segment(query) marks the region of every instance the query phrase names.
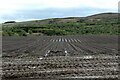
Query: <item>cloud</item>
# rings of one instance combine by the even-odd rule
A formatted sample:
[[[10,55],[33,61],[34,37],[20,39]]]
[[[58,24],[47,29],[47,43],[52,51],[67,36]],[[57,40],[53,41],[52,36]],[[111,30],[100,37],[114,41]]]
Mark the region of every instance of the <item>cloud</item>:
[[[118,0],[1,0],[0,2],[1,8],[6,9],[14,10],[19,9],[24,9],[22,8],[27,9],[32,9],[36,8],[38,9],[53,8],[64,8],[79,7],[89,7],[87,6],[98,8],[114,9],[115,9],[119,6],[117,6],[118,4]]]
[[[63,17],[67,15],[68,15],[68,16],[72,14],[72,16],[76,16],[79,15],[79,12],[80,11],[84,11],[82,12],[81,13],[81,14],[85,12],[87,13],[85,14],[90,13],[85,10],[87,9],[85,8],[89,8],[87,10],[92,11],[90,12],[95,12],[94,9],[95,9],[98,13],[100,9],[102,13],[102,8],[104,12],[104,10],[106,10],[110,12],[111,11],[117,11],[118,5],[117,7],[118,3],[118,0],[0,0],[0,16],[2,20],[8,19],[7,20],[11,18],[12,19],[16,19],[16,17],[19,17],[19,19],[25,18],[27,16],[34,16],[32,17],[36,19],[38,14],[38,13],[43,16],[44,14],[44,18],[48,18],[48,15],[50,18],[50,14],[47,13],[52,13],[51,16],[51,17],[55,17],[56,14],[57,17],[61,16],[59,17],[63,16]],[[76,10],[80,10],[78,11]]]
[[[34,20],[39,19],[54,18],[69,17],[78,17],[87,16],[95,14],[102,12],[109,12],[109,10],[105,9],[96,8],[90,7],[92,8],[85,7],[87,8],[61,8],[63,9],[59,8],[60,9],[56,8],[49,8],[42,10],[38,9],[30,10],[19,10],[10,15],[7,15],[0,17],[4,20],[17,20],[21,21]]]

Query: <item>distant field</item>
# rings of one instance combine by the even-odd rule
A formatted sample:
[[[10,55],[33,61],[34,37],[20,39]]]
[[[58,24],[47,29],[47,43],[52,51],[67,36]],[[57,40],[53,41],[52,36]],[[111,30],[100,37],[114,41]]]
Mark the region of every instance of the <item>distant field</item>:
[[[119,72],[118,65],[118,59],[119,55],[118,54],[118,36],[114,35],[77,35],[75,36],[53,36],[29,37],[3,37],[3,78],[6,79],[10,79],[18,80],[18,78],[21,78],[31,80],[30,78],[38,78],[34,80],[41,79],[50,79],[61,78],[60,80],[63,78],[66,78],[66,80],[70,78],[76,78],[79,80],[89,80],[89,79],[93,80],[97,79],[98,80],[103,79],[114,80],[118,79]]]

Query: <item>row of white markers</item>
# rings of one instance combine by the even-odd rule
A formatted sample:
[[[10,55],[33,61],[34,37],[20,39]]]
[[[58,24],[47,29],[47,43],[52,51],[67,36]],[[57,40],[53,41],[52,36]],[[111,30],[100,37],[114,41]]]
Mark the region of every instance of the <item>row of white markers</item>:
[[[52,39],[49,41],[54,42],[81,42],[81,40],[77,39],[66,39],[61,38],[57,39]]]

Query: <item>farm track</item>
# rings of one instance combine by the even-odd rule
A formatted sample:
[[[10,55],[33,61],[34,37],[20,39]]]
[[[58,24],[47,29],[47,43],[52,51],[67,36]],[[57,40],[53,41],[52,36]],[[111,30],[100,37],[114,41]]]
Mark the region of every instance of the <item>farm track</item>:
[[[111,36],[105,35],[107,36],[99,35],[101,36],[93,35],[80,35],[76,36],[54,36],[48,37],[50,36],[38,37],[3,37],[3,56],[2,60],[3,64],[2,66],[3,74],[2,73],[3,80],[10,78],[16,80],[18,80],[18,78],[23,78],[26,80],[25,78],[34,78],[45,79],[50,78],[48,79],[63,78],[67,78],[65,79],[71,78],[74,80],[73,78],[77,78],[81,80],[86,80],[91,79],[93,80],[97,78],[98,80],[101,79],[115,80],[118,79],[119,72],[119,68],[118,41],[118,36]]]

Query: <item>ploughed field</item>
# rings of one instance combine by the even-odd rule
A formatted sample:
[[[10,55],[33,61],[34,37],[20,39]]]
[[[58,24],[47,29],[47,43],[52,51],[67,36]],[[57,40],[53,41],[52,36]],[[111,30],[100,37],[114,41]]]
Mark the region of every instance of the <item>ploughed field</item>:
[[[18,78],[22,78],[26,79],[26,78],[43,79],[47,78],[51,79],[56,78],[75,78],[83,80],[90,79],[101,79],[105,78],[110,80],[114,79],[116,80],[118,77],[119,72],[118,63],[118,56],[119,58],[118,51],[118,36],[108,35],[78,35],[74,36],[55,36],[25,37],[3,37],[3,55],[2,53],[3,58],[2,59],[3,63],[2,67],[3,69],[3,73],[2,75],[3,79],[13,79],[18,80]]]

